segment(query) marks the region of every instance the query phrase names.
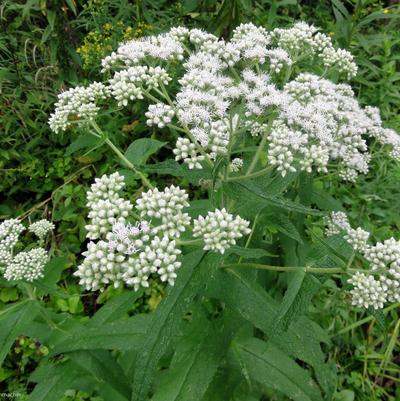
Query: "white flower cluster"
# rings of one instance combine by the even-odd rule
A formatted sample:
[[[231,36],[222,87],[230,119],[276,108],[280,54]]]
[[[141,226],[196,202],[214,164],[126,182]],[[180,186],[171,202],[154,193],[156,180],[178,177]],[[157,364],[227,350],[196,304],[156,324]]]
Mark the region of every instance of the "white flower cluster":
[[[130,202],[123,199],[119,194],[125,185],[123,176],[116,172],[108,176],[104,175],[100,178],[96,178],[87,194],[87,206],[90,210],[88,216],[91,222],[85,226],[87,233],[87,238],[92,239],[97,239],[108,233],[114,224],[119,223],[125,223],[133,206]]]
[[[162,128],[171,123],[172,119],[175,114],[174,110],[168,105],[160,103],[150,105],[148,110],[145,114],[147,121],[147,125],[150,126],[156,125],[158,128]]]
[[[19,236],[25,228],[17,219],[10,219],[3,221],[0,225],[0,270],[3,270],[6,265],[11,262],[13,255],[13,250],[18,241]]]
[[[325,67],[329,68],[334,67],[336,71],[346,74],[347,78],[349,79],[355,76],[357,72],[357,67],[353,60],[353,56],[348,51],[341,49],[335,49],[329,36],[318,32],[318,29],[303,22],[298,22],[292,28],[286,29],[275,29],[272,33],[272,37],[276,40],[278,47],[286,50],[293,59],[297,60],[303,58],[309,58],[312,56],[317,56],[322,60]]]
[[[43,270],[45,265],[47,261],[48,255],[45,249],[41,248],[35,248],[28,251],[19,252],[11,261],[7,266],[4,274],[4,278],[9,281],[14,280],[24,280],[30,282],[43,277]]]
[[[168,61],[174,59],[181,60],[183,57],[184,49],[180,41],[187,37],[188,31],[184,28],[172,28],[169,33],[156,36],[146,37],[135,40],[128,41],[120,46],[117,51],[106,57],[102,62],[103,72],[104,72],[115,66],[121,65],[125,67],[129,67],[135,65],[144,59],[147,58],[159,59]]]
[[[111,231],[107,233],[106,238],[107,239],[110,251],[117,251],[120,253],[130,255],[137,253],[141,248],[145,242],[149,240],[150,226],[147,221],[141,221],[133,225],[129,223],[128,224],[118,223],[114,224]]]
[[[45,219],[41,219],[41,220],[35,222],[29,225],[28,230],[33,233],[41,240],[43,240],[50,231],[54,230],[55,226],[54,224],[49,221]]]
[[[371,307],[375,309],[379,309],[383,308],[387,300],[387,288],[381,280],[377,279],[372,275],[367,275],[361,272],[357,272],[347,281],[354,286],[352,290],[351,289],[352,303],[354,306],[367,308]]]
[[[236,244],[236,240],[250,233],[251,231],[248,227],[250,223],[239,216],[235,217],[224,209],[217,209],[213,212],[209,211],[206,217],[200,216],[194,220],[193,227],[193,236],[202,238],[204,242],[204,250],[210,250],[218,252],[222,254],[230,247]]]
[[[369,248],[364,251],[364,255],[370,263],[373,270],[384,269],[388,269],[388,271],[395,279],[400,280],[400,241],[391,238],[382,242],[378,242],[376,245],[368,247]]]
[[[64,131],[74,123],[83,124],[90,120],[94,120],[100,109],[96,102],[107,98],[110,93],[108,87],[103,84],[98,82],[94,82],[87,87],[83,87],[79,86],[68,90],[59,94],[57,103],[55,105],[55,111],[51,115],[49,119],[49,125],[52,131],[56,133]]]
[[[232,172],[237,172],[241,170],[243,166],[243,159],[239,158],[235,158],[231,161],[230,166],[230,168]]]
[[[188,194],[178,187],[171,186],[162,191],[155,189],[144,193],[136,202],[136,210],[140,213],[142,220],[133,224],[128,221],[128,215],[133,206],[130,202],[120,198],[119,194],[124,185],[124,179],[117,172],[109,176],[105,175],[95,181],[87,195],[90,209],[89,216],[91,223],[87,226],[89,239],[100,239],[88,244],[87,251],[83,252],[84,259],[74,274],[80,279],[80,283],[88,290],[98,290],[110,285],[117,287],[124,283],[137,289],[141,286],[148,287],[150,275],[158,275],[161,280],[173,285],[176,277],[176,271],[182,265],[178,258],[181,252],[177,247],[175,239],[179,237],[190,223],[190,217],[182,209],[188,206]]]
[[[351,229],[351,227],[346,214],[343,212],[339,211],[337,212],[331,212],[330,215],[324,218],[324,222],[326,226],[326,228],[325,232],[327,236],[330,236],[335,235],[341,233],[341,231],[346,231],[346,232]]]
[[[161,67],[134,66],[128,68],[128,69],[116,72],[113,77],[109,81],[111,94],[117,101],[119,106],[126,106],[129,100],[143,99],[143,91],[147,89],[157,88],[161,83],[167,85],[171,79],[165,69]]]
[[[178,247],[177,240],[187,229],[191,222],[190,216],[183,210],[189,206],[188,193],[173,184],[162,191],[156,188],[143,193],[136,201],[135,208],[141,220],[134,223],[129,223],[126,208],[111,216],[111,220],[93,222],[92,212],[94,205],[101,201],[114,204],[119,192],[124,186],[123,177],[115,173],[96,180],[88,193],[88,206],[92,208],[89,214],[92,221],[89,227],[89,238],[99,240],[89,242],[87,249],[83,254],[84,258],[74,274],[87,290],[101,290],[110,285],[118,287],[124,284],[131,286],[136,290],[140,287],[148,287],[150,276],[157,277],[173,286],[176,276],[176,271],[182,266],[179,257],[181,251]],[[194,221],[193,230],[194,237],[203,237],[205,250],[212,250],[222,253],[231,246],[235,244],[237,239],[249,233],[249,222],[238,216],[234,217],[224,209],[211,212],[205,217],[200,217]],[[118,215],[122,219],[115,219]]]
[[[261,64],[264,63],[268,53],[267,46],[270,44],[271,40],[270,34],[262,27],[258,27],[251,23],[246,23],[239,26],[234,30],[231,43],[240,51],[241,58],[245,60],[254,60]]]
[[[185,191],[173,185],[172,186],[165,188],[164,191],[160,191],[156,188],[143,193],[141,197],[136,202],[136,209],[140,211],[140,216],[149,218],[153,221],[157,221],[157,224],[153,230],[157,234],[161,232],[165,235],[171,238],[179,238],[186,228],[190,223],[190,216],[182,211],[184,208],[189,206],[188,195]]]
[[[226,156],[228,150],[243,143],[243,131],[255,136],[260,134],[267,135],[267,153],[269,161],[283,175],[296,170],[327,172],[329,166],[337,164],[341,179],[354,182],[359,174],[367,174],[371,156],[367,147],[371,137],[389,148],[393,158],[400,159],[400,137],[394,130],[383,128],[378,110],[370,107],[361,108],[350,86],[303,71],[311,64],[312,71],[324,70],[324,76],[338,72],[350,78],[356,74],[357,68],[350,53],[346,50],[333,48],[331,38],[304,22],[298,22],[291,28],[268,30],[250,23],[242,24],[235,29],[229,42],[201,30],[176,27],[166,33],[127,42],[120,45],[116,52],[103,60],[103,68],[113,74],[107,86],[95,83],[93,88],[77,88],[61,95],[57,105],[55,130],[64,130],[69,124],[71,113],[75,119],[79,113],[88,114],[91,119],[97,112],[96,97],[112,95],[122,107],[132,100],[145,98],[153,102],[146,114],[147,124],[161,128],[176,118],[181,132],[186,132],[194,147],[186,141],[179,141],[174,155],[192,168],[200,168],[202,155],[211,160]],[[177,77],[173,92],[166,94],[164,87],[173,77]],[[295,75],[297,69],[291,67],[297,64],[302,73]],[[232,117],[239,114],[235,125]],[[197,153],[200,146],[204,149]]]
[[[356,230],[351,227],[346,215],[342,212],[332,212],[329,218],[326,219],[327,228],[326,232],[328,236],[344,232],[346,241],[369,262],[371,270],[364,272],[356,272],[348,281],[354,288],[350,291],[353,305],[366,308],[371,307],[376,309],[381,308],[388,302],[400,302],[400,242],[392,238],[372,245],[368,244],[370,233],[359,227]]]
[[[34,248],[28,251],[23,251],[14,255],[14,249],[18,242],[19,236],[26,228],[16,219],[9,219],[4,221],[0,225],[0,270],[3,274],[6,280],[24,280],[30,282],[43,276],[43,270],[48,258],[47,250],[41,248]],[[39,235],[37,236],[41,239],[46,235],[48,231],[55,227],[46,220],[40,220],[36,226],[34,222],[30,227],[34,224],[35,230]],[[49,228],[47,223],[51,224],[51,228]]]
[[[175,160],[180,161],[178,160],[183,160],[184,163],[187,164],[189,169],[202,169],[202,166],[200,162],[204,160],[204,155],[199,155],[196,149],[196,145],[187,138],[181,138],[181,137],[177,140],[175,148],[173,152],[175,155]]]
[[[292,60],[286,50],[279,48],[275,48],[277,49],[272,49],[267,51],[267,55],[269,58],[270,64],[270,68],[271,72],[273,72],[277,74],[280,73],[282,69],[286,66],[290,67],[293,63]]]

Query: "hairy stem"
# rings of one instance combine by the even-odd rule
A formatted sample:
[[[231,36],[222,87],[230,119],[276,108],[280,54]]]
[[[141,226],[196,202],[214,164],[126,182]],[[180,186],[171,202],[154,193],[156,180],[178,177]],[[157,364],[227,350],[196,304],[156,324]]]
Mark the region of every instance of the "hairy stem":
[[[183,129],[181,129],[189,138],[195,145],[200,154],[204,155],[205,161],[210,165],[208,166],[213,167],[213,163],[206,152],[204,150],[193,135],[188,127],[184,124],[182,124]],[[155,89],[158,94],[163,97],[174,111],[176,116],[178,115],[178,112],[175,105],[169,95],[163,83],[160,84],[161,90],[160,92],[156,87]],[[169,126],[173,127],[173,125],[169,124]]]
[[[274,166],[270,165],[265,168],[253,173],[239,176],[228,177],[227,180],[228,182],[233,181],[239,181],[253,178],[261,176],[273,170]]]
[[[350,268],[346,269],[337,267],[333,268],[317,267],[312,267],[282,266],[275,266],[262,264],[250,263],[238,263],[234,264],[228,264],[220,266],[225,269],[234,268],[248,268],[264,270],[282,272],[290,272],[303,271],[307,273],[326,274],[336,274],[351,273],[359,271],[358,269],[352,269]]]
[[[271,117],[267,126],[264,132],[263,136],[255,154],[248,169],[246,173],[246,175],[250,175],[254,169],[264,148],[267,141],[269,135],[271,131],[274,120],[274,116],[271,116]]]
[[[125,156],[120,150],[103,132],[94,120],[91,123],[92,126],[101,137],[105,138],[104,141],[119,158],[124,164],[136,174],[139,176],[144,186],[145,186],[152,189],[154,187],[141,171],[138,170]]]

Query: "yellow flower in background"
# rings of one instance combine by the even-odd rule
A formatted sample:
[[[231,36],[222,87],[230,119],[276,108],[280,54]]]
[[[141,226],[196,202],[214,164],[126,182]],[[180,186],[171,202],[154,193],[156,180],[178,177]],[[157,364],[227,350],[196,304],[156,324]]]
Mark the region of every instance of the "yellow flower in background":
[[[98,30],[92,31],[87,34],[83,41],[83,43],[77,50],[83,61],[83,69],[89,69],[99,65],[102,58],[111,52],[120,42],[133,39],[139,38],[147,34],[151,29],[151,25],[139,21],[134,27],[125,25],[122,21],[118,21],[116,24],[106,23]]]

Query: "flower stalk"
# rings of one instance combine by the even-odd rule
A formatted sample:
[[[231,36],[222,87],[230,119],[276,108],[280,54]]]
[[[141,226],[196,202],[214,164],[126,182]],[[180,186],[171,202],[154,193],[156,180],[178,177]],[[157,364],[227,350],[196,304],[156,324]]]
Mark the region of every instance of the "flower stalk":
[[[136,168],[133,163],[129,161],[116,145],[111,141],[101,129],[95,121],[92,121],[91,124],[92,126],[102,139],[103,137],[104,141],[126,166],[139,176],[144,186],[151,189],[154,188],[153,186],[143,173]]]

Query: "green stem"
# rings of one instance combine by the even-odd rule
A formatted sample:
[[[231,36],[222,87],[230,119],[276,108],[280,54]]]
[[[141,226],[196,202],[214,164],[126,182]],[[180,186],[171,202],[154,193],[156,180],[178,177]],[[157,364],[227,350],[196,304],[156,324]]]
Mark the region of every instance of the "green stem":
[[[32,300],[36,301],[37,299],[35,292],[35,290],[31,285],[27,283],[24,283],[22,284],[27,294],[29,299]]]
[[[234,268],[250,268],[264,270],[282,272],[293,272],[302,271],[307,273],[326,274],[334,274],[338,273],[340,274],[347,273],[351,273],[359,271],[358,269],[350,269],[350,268],[346,270],[338,267],[336,268],[312,267],[283,266],[275,266],[262,264],[250,263],[238,263],[234,264],[221,265],[221,267],[225,269]]]
[[[263,136],[255,154],[248,169],[246,173],[246,175],[250,175],[254,169],[257,163],[266,143],[269,135],[271,131],[274,120],[274,116],[271,116],[270,120],[264,132]]]
[[[185,124],[182,124],[182,128],[177,127],[172,124],[168,124],[169,127],[173,128],[185,133],[196,147],[200,154],[204,155],[205,161],[210,165],[208,166],[213,167],[213,163],[208,155],[200,145],[189,129]],[[161,91],[156,88],[153,89],[166,100],[169,105],[174,111],[176,116],[179,114],[167,91],[163,83],[160,84]]]
[[[191,240],[176,240],[177,244],[181,246],[183,246],[198,245],[202,243],[202,239],[195,239]]]
[[[143,184],[147,187],[152,189],[154,187],[141,171],[138,170],[125,156],[119,149],[104,133],[100,128],[95,121],[92,121],[91,124],[92,126],[96,131],[102,138],[105,138],[104,141],[117,155],[122,162],[130,169],[139,176]]]
[[[257,221],[260,213],[257,213],[254,219],[250,234],[249,235],[246,241],[244,248],[248,248],[249,246],[254,233]],[[241,263],[243,259],[243,258],[241,255],[238,261],[238,264],[242,264]]]
[[[333,337],[341,335],[358,327],[376,318],[372,315],[371,315],[354,323],[340,330],[331,337]],[[400,307],[400,303],[395,303],[383,309],[382,312],[385,313],[397,308]]]
[[[243,176],[238,176],[228,177],[227,181],[239,181],[253,178],[261,176],[267,173],[272,170],[273,170],[274,166],[270,165],[265,168],[251,174],[241,175]]]

